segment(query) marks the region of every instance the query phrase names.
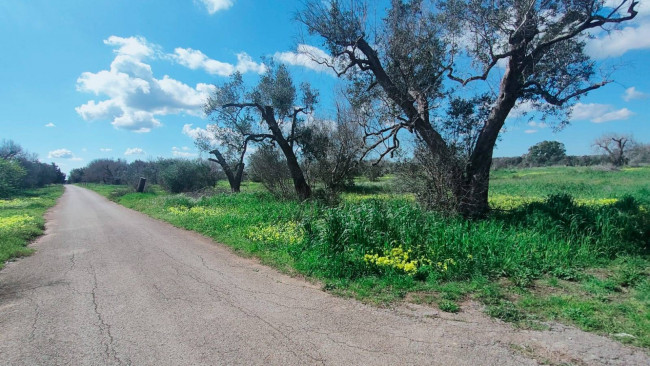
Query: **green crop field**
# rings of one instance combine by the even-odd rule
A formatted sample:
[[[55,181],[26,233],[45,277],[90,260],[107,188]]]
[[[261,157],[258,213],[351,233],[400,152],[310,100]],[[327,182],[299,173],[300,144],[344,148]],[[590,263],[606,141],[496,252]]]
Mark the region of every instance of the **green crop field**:
[[[564,322],[638,346],[650,347],[650,259],[648,250],[650,242],[650,168],[631,168],[618,171],[599,171],[590,168],[560,168],[494,171],[490,191],[490,201],[495,209],[490,218],[478,222],[421,210],[410,195],[393,193],[396,177],[386,177],[378,182],[359,181],[335,207],[316,202],[301,203],[275,199],[255,183],[247,183],[239,195],[218,193],[195,197],[188,195],[171,195],[158,190],[142,194],[131,193],[123,187],[93,185],[89,187],[126,206],[181,227],[199,232],[227,245],[245,255],[251,255],[287,273],[298,274],[320,281],[325,289],[336,294],[388,306],[400,301],[427,303],[449,312],[463,311],[464,301],[482,301],[488,314],[524,327],[543,328],[548,320]]]
[[[27,247],[30,241],[43,233],[45,222],[43,216],[46,210],[53,206],[58,198],[63,192],[63,186],[49,186],[49,187],[25,191],[18,195],[6,200],[0,200],[0,268],[2,268],[7,260],[17,257],[30,254],[33,250]]]

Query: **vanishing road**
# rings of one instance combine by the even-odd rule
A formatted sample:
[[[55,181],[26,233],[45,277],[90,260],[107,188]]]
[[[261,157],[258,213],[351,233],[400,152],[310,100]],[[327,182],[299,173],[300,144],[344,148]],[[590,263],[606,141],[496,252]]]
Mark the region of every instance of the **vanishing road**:
[[[477,305],[467,304],[463,313],[452,315],[416,305],[403,305],[393,309],[380,309],[330,295],[304,280],[283,275],[254,261],[236,256],[229,249],[199,235],[176,228],[120,206],[90,191],[67,185],[65,194],[48,214],[47,234],[32,245],[37,251],[34,255],[9,264],[0,273],[0,365],[392,365],[536,365],[540,363],[588,365],[650,365],[650,359],[644,351],[623,346],[606,338],[581,332],[571,327],[553,325],[551,331],[514,330],[511,326],[483,316]]]

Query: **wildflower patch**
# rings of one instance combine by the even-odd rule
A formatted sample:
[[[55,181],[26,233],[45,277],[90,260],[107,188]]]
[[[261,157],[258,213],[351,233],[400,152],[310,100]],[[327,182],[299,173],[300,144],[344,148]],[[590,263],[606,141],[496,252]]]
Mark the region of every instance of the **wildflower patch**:
[[[0,217],[0,232],[6,232],[13,231],[25,228],[30,225],[34,223],[34,218],[29,215],[24,214],[22,215],[17,215],[5,217]]]
[[[257,242],[261,242],[274,245],[294,245],[302,242],[304,235],[303,229],[296,222],[288,222],[276,225],[259,225],[251,227],[247,232],[246,237],[251,240]]]

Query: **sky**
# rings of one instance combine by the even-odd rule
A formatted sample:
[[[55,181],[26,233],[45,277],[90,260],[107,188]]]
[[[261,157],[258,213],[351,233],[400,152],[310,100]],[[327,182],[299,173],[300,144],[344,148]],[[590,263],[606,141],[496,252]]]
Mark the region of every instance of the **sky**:
[[[334,90],[342,84],[334,75],[297,52],[306,47],[319,46],[318,41],[305,46],[300,26],[294,19],[302,1],[283,0],[1,0],[0,8],[0,139],[12,139],[45,162],[55,162],[65,173],[99,158],[152,159],[159,157],[199,157],[192,136],[211,121],[201,111],[209,93],[236,71],[242,72],[246,82],[253,84],[266,69],[268,60],[288,64],[296,83],[308,80],[322,95],[316,114],[331,115]],[[553,131],[552,121],[540,122],[532,115],[509,118],[494,156],[517,156],[526,153],[529,147],[543,140],[556,140],[566,144],[568,154],[591,154],[591,141],[605,133],[631,134],[640,142],[650,143],[650,11],[650,0],[641,0],[639,17],[610,34],[596,33],[587,45],[588,52],[610,75],[614,82],[589,94],[574,107],[571,124],[560,131]],[[525,104],[517,110],[526,110]]]

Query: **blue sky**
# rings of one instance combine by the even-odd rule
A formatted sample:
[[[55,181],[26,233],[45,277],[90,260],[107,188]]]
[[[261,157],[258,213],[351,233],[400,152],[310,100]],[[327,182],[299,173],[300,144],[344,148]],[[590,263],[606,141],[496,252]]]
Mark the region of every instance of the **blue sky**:
[[[235,69],[244,73],[246,81],[253,83],[264,69],[263,57],[289,64],[297,82],[308,80],[321,91],[322,99],[318,113],[331,114],[332,92],[339,82],[331,75],[295,52],[300,46],[300,27],[293,19],[301,1],[239,0],[105,0],[83,1],[61,0],[3,0],[0,5],[0,138],[12,139],[47,162],[55,162],[66,172],[98,158],[146,159],[158,157],[192,157],[198,155],[191,136],[210,121],[200,111],[205,98],[215,85],[222,84]],[[531,145],[544,140],[557,140],[565,143],[569,154],[589,154],[592,140],[605,132],[631,133],[642,142],[650,143],[650,124],[647,117],[650,110],[650,14],[648,0],[641,0],[640,15],[623,29],[608,35],[598,33],[589,43],[589,52],[608,70],[615,70],[611,76],[616,82],[591,93],[574,110],[572,124],[556,134],[549,126],[527,118],[511,118],[495,152],[497,156],[522,155]]]

